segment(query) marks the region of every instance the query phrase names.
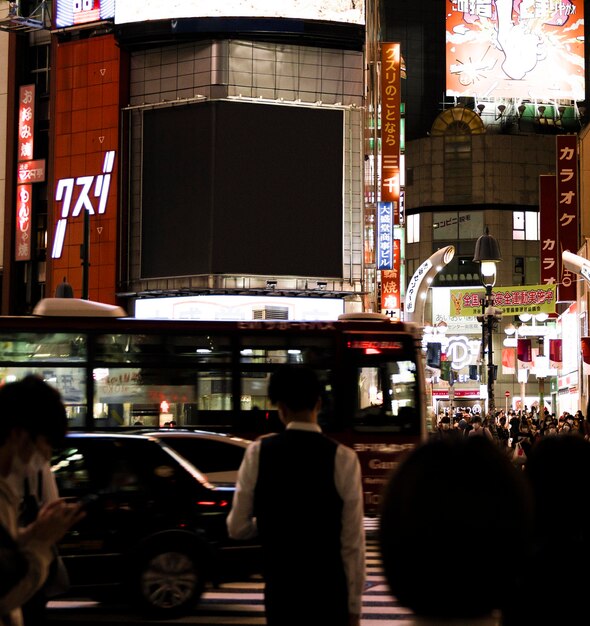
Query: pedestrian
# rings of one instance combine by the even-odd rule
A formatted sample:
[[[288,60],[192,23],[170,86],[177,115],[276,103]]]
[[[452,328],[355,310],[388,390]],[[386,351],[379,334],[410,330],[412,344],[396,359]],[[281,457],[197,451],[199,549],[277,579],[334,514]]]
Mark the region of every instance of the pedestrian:
[[[465,436],[467,436],[473,427],[471,423],[473,418],[469,412],[464,412],[458,424],[459,431]]]
[[[467,437],[478,436],[482,436],[492,440],[493,436],[488,427],[483,425],[483,421],[480,415],[474,415],[471,420],[472,429],[467,433]]]
[[[499,626],[502,608],[509,604],[519,584],[521,572],[506,559],[511,552],[498,548],[497,537],[510,538],[518,547],[518,557],[526,561],[530,555],[529,527],[532,521],[531,499],[523,473],[517,470],[499,447],[484,437],[472,436],[452,439],[432,439],[411,451],[393,472],[385,488],[380,523],[379,538],[384,574],[392,593],[401,605],[414,612],[414,620],[409,624],[434,625],[460,620],[462,624]],[[438,529],[436,540],[431,537],[432,527]],[[475,538],[466,536],[475,530]]]
[[[534,523],[529,527],[534,546],[531,560],[519,560],[523,571],[522,584],[514,603],[505,615],[505,626],[521,626],[528,623],[537,626],[553,626],[557,624],[571,626],[587,626],[590,622],[590,605],[587,598],[587,583],[583,574],[590,560],[590,531],[587,523],[590,518],[590,502],[584,488],[585,481],[590,474],[590,442],[574,434],[543,437],[530,451],[523,475],[530,482],[534,504]],[[539,585],[546,586],[556,579],[556,575],[568,583],[566,593],[548,593],[539,598]],[[517,545],[511,552],[513,560],[520,550]]]
[[[24,528],[36,520],[42,505],[59,500],[58,487],[51,469],[48,456],[35,451],[23,472],[23,476],[13,476],[13,489],[20,496],[19,525]],[[44,584],[31,599],[22,606],[23,619],[25,626],[43,626],[47,623],[46,606],[49,599],[66,591],[69,585],[67,572],[55,545],[53,551],[54,557],[50,565],[48,576]],[[34,375],[28,375],[20,381],[21,392],[26,398],[26,409],[41,414],[47,423],[54,423],[61,432],[64,423],[65,409],[58,391]]]
[[[448,415],[444,415],[441,419],[438,426],[436,432],[432,435],[435,437],[456,437],[461,436],[459,430],[452,427],[451,423],[451,419]]]
[[[42,506],[35,520],[21,529],[18,525],[20,497],[13,486],[22,484],[32,458],[37,454],[48,460],[53,446],[61,441],[66,432],[67,420],[63,404],[54,412],[47,413],[46,396],[31,394],[31,381],[18,381],[0,386],[0,525],[17,544],[27,562],[26,573],[13,584],[0,598],[0,626],[23,626],[22,606],[39,590],[47,578],[54,555],[53,548],[69,528],[84,516],[79,505],[69,504],[59,499]]]
[[[361,604],[365,573],[365,556],[362,485],[358,457],[351,449],[324,436],[318,424],[318,416],[321,406],[322,387],[314,371],[302,366],[284,365],[272,374],[268,389],[269,400],[277,407],[280,420],[287,427],[281,433],[264,436],[249,445],[239,471],[232,509],[228,518],[228,530],[231,538],[248,539],[258,535],[262,548],[267,626],[356,626],[360,624]]]

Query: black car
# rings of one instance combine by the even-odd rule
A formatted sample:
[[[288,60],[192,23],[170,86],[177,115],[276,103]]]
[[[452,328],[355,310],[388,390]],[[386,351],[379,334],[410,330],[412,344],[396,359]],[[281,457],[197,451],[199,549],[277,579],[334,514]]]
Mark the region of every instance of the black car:
[[[205,473],[209,481],[217,485],[235,485],[238,471],[246,449],[251,440],[246,439],[223,433],[218,433],[201,430],[194,430],[179,428],[165,428],[155,431],[148,431],[144,433],[162,440]]]
[[[243,580],[258,572],[258,546],[254,543],[233,541],[227,536],[226,519],[230,511],[234,487],[214,485],[187,460],[161,441],[148,435],[101,433],[71,433],[61,448],[55,450],[52,465],[61,497],[86,503],[87,516],[60,541],[59,550],[69,574],[71,585],[68,595],[104,599],[113,597],[113,592],[149,611],[153,615],[178,615],[186,612],[196,604],[207,585],[229,580]]]

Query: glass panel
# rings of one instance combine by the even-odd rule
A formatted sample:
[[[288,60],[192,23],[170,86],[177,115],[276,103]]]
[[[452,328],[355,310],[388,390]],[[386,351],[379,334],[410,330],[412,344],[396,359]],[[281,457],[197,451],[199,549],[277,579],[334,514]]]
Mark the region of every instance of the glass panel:
[[[526,214],[526,240],[533,241],[539,239],[539,231],[538,227],[539,221],[539,213],[527,211]]]
[[[231,358],[230,341],[228,337],[211,335],[174,335],[162,333],[158,334],[117,334],[99,335],[96,339],[96,360],[106,362],[129,363],[158,363],[165,359],[169,361],[180,360],[195,363],[214,363],[229,362]]]
[[[419,434],[419,412],[417,406],[417,374],[416,363],[412,361],[403,360],[395,362],[386,362],[357,368],[357,381],[358,389],[355,416],[357,430],[377,430],[415,434]]]
[[[329,363],[334,357],[334,342],[328,338],[302,335],[298,336],[264,337],[260,336],[246,337],[241,341],[240,362],[244,364],[259,364],[304,363],[308,365],[317,366],[322,363]]]
[[[15,333],[11,332],[3,333],[0,329],[0,360],[4,362],[9,361],[28,361],[32,360],[40,362],[69,361],[79,361],[85,359],[87,355],[87,341],[84,335],[73,333]]]
[[[268,398],[268,386],[272,372],[268,370],[262,371],[242,371],[241,376],[241,394],[240,398],[241,422],[238,427],[241,431],[254,433],[275,432],[283,428],[278,417],[277,409]],[[318,421],[323,430],[329,430],[337,426],[334,417],[334,408],[332,377],[331,370],[319,369],[316,372],[325,390],[320,411],[318,415]]]
[[[69,427],[82,427],[85,423],[87,398],[86,397],[86,374],[84,368],[62,367],[53,367],[49,364],[41,367],[29,366],[22,366],[0,367],[0,385],[21,379],[30,374],[36,375],[58,390],[66,407]]]
[[[203,424],[200,413],[232,411],[231,372],[212,370],[199,371],[177,368],[130,368],[94,368],[93,373],[95,384],[95,396],[94,417],[96,426],[140,426],[159,427],[174,422],[178,426]]]

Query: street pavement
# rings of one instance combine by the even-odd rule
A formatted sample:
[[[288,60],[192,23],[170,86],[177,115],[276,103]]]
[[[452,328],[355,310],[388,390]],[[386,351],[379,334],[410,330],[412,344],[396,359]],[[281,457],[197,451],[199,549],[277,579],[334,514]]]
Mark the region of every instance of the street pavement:
[[[111,626],[130,626],[149,623],[155,626],[163,626],[183,624],[198,624],[202,626],[217,626],[223,624],[237,626],[261,626],[265,624],[263,600],[263,585],[261,581],[226,584],[206,592],[193,614],[172,620],[147,619],[132,612],[124,606],[104,605],[85,600],[73,601],[52,601],[49,606],[49,618],[51,626],[69,626],[82,623],[86,626],[103,625],[107,623]],[[361,626],[408,626],[411,613],[399,605],[390,594],[382,574],[381,563],[375,534],[377,521],[370,517],[365,522],[367,537],[366,586],[363,598]]]

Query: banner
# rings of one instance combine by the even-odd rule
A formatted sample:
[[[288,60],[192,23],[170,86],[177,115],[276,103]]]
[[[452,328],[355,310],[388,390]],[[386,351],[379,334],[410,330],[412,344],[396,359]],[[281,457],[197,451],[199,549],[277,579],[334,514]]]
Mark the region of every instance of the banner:
[[[590,337],[586,336],[581,338],[581,348],[583,363],[583,372],[586,376],[590,374]]]
[[[537,314],[542,312],[550,314],[556,312],[556,285],[538,285],[514,287],[494,287],[492,295],[494,307],[501,309],[503,315],[519,315],[523,313]],[[481,288],[474,288],[466,287],[461,289],[451,289],[450,306],[450,316],[477,316],[482,314],[482,301],[485,297],[485,290]]]
[[[560,266],[558,297],[558,302],[571,302],[576,300],[576,275],[565,268],[561,260],[561,252],[568,250],[575,254],[579,248],[578,243],[579,216],[578,209],[578,135],[560,135],[556,137],[557,221],[557,234],[559,245],[558,261]]]
[[[438,342],[429,342],[427,345],[427,359],[426,357],[427,366],[432,368],[439,369],[441,368],[441,360],[442,344]]]
[[[381,168],[381,191],[380,198],[382,202],[391,203],[393,210],[393,224],[399,225],[400,179],[400,163],[401,89],[400,44],[384,42],[381,45],[381,145],[382,149]]]
[[[540,258],[541,282],[544,284],[558,284],[560,262],[558,252],[559,250],[557,232],[557,216],[556,175],[540,175],[539,180],[540,228],[540,233],[541,249]]]
[[[532,340],[528,338],[519,338],[517,341],[517,349],[518,369],[531,369],[533,364],[532,347]]]
[[[562,363],[562,339],[549,339],[549,354],[550,368],[555,369],[561,369]]]
[[[507,375],[515,373],[516,365],[516,357],[514,348],[502,348],[502,372]]]

